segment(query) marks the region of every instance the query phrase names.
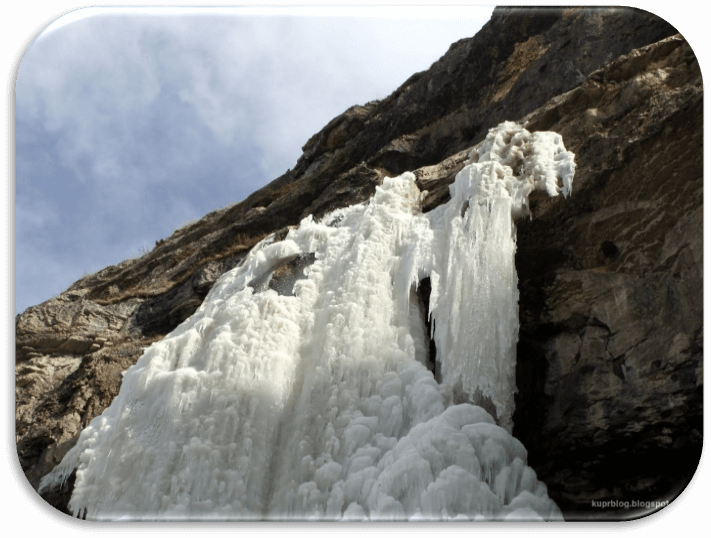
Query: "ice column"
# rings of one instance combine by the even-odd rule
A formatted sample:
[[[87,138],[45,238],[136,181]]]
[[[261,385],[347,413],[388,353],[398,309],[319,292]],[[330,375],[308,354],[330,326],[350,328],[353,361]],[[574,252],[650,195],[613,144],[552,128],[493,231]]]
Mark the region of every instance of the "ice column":
[[[196,313],[150,349],[126,373],[119,395],[103,414],[92,421],[58,467],[42,481],[42,488],[59,483],[77,469],[70,509],[91,519],[236,520],[255,519],[447,520],[452,519],[561,519],[561,514],[526,461],[526,449],[510,433],[514,386],[515,348],[518,331],[514,217],[526,214],[528,194],[534,189],[569,194],[575,164],[556,133],[529,133],[519,125],[506,122],[492,131],[451,185],[451,201],[426,215],[420,211],[422,197],[412,173],[385,179],[369,202],[337,210],[317,222],[308,216],[279,243],[271,237],[254,247],[241,264],[220,278]],[[439,385],[427,367],[427,339],[413,287],[427,275],[432,279],[431,311],[443,378]],[[297,258],[310,261],[300,274],[285,280],[292,289],[269,289],[275,269]],[[475,404],[478,398],[491,401],[499,421]]]
[[[511,432],[514,407],[516,348],[518,337],[518,289],[514,260],[516,248],[516,232],[513,219],[528,214],[528,196],[534,190],[543,190],[555,197],[561,190],[565,196],[570,195],[575,167],[573,154],[566,151],[560,135],[553,133],[530,133],[518,124],[506,121],[490,132],[481,146],[471,152],[468,163],[458,174],[450,189],[451,201],[432,212],[430,219],[438,238],[432,275],[433,288],[430,309],[434,322],[434,336],[442,369],[443,380],[462,392],[465,399],[478,403],[488,398],[495,407],[501,425]]]

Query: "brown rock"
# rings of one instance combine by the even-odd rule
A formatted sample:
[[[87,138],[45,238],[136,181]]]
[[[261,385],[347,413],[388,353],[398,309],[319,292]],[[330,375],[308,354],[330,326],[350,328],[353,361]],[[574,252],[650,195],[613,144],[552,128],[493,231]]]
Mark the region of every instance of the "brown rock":
[[[384,177],[413,169],[421,189],[429,191],[422,208],[426,212],[449,198],[448,187],[473,146],[482,141],[488,129],[507,119],[525,122],[529,130],[553,130],[562,134],[567,148],[576,153],[577,170],[571,199],[531,197],[532,220],[519,221],[517,265],[521,297],[517,379],[518,389],[514,434],[526,444],[530,462],[568,518],[633,517],[637,512],[612,513],[591,509],[591,499],[670,499],[689,481],[699,459],[702,427],[702,81],[694,53],[672,27],[648,12],[616,8],[496,8],[492,19],[475,37],[459,41],[427,71],[415,74],[386,99],[350,108],[309,140],[294,168],[242,202],[214,212],[157,243],[153,251],[81,279],[60,296],[24,312],[16,320],[18,455],[32,486],[57,463],[89,420],[103,411],[118,391],[122,371],[135,362],[143,348],[166,334],[195,311],[219,276],[239,263],[253,245],[271,232],[278,241],[307,214],[318,218],[338,207],[367,201]],[[285,260],[264,283],[286,293],[308,260]],[[46,500],[61,509],[70,494],[71,480],[63,490],[47,493]]]
[[[528,128],[560,131],[578,163],[573,197],[566,205],[543,200],[534,209],[533,221],[519,223],[517,264],[522,295],[520,304],[519,383],[515,434],[529,447],[531,462],[569,517],[590,518],[590,500],[601,494],[606,498],[652,500],[673,498],[688,482],[700,458],[702,422],[702,245],[702,79],[692,51],[679,35],[626,54],[590,76],[584,83],[528,116]]]

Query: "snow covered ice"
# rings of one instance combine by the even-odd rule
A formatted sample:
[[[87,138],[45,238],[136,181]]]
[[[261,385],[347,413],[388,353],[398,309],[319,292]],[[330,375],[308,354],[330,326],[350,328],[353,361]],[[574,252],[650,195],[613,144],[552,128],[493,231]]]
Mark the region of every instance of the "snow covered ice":
[[[89,519],[342,520],[562,519],[561,513],[527,462],[527,450],[511,433],[515,386],[515,348],[518,335],[518,289],[514,264],[515,230],[513,219],[527,214],[528,195],[535,189],[570,195],[575,161],[556,133],[532,133],[508,121],[491,131],[482,145],[472,153],[450,188],[452,200],[428,213],[420,213],[422,197],[412,173],[385,179],[369,202],[334,211],[318,222],[308,216],[280,242],[271,237],[254,247],[241,264],[220,278],[196,313],[146,352],[126,373],[116,400],[81,433],[78,443],[41,485],[43,489],[60,483],[78,469],[69,508]],[[424,316],[431,316],[441,383],[433,376]],[[426,276],[431,280],[430,312],[424,312],[415,290]],[[277,283],[277,268],[295,264],[295,273]],[[491,414],[474,403],[489,401]]]

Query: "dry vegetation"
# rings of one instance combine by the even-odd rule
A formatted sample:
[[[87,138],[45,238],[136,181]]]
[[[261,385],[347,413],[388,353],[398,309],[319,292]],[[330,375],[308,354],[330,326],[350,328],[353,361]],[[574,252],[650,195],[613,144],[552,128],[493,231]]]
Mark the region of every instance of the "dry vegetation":
[[[90,291],[89,297],[98,304],[105,305],[113,304],[131,298],[145,298],[156,297],[183,283],[191,277],[198,268],[210,262],[246,254],[251,248],[268,235],[267,233],[251,234],[243,232],[230,234],[221,234],[213,241],[187,244],[168,252],[159,247],[139,259],[112,278],[103,282]]]

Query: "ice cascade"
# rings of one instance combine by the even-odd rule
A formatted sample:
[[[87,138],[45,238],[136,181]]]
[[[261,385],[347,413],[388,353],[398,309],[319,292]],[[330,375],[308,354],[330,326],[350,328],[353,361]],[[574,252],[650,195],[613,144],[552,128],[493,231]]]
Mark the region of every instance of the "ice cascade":
[[[220,278],[196,313],[159,342],[153,344],[125,374],[119,394],[102,415],[95,418],[55,470],[42,480],[41,490],[58,484],[78,470],[69,508],[88,519],[239,520],[264,519],[425,520],[562,519],[561,513],[527,462],[526,448],[511,435],[518,314],[514,218],[527,214],[528,195],[535,189],[569,196],[576,164],[557,133],[530,133],[519,125],[507,121],[491,131],[450,185],[451,201],[426,214],[420,211],[422,197],[412,173],[385,179],[369,202],[336,210],[317,222],[309,215],[280,242],[271,237],[256,245],[240,265]],[[432,372],[424,316],[431,316],[441,378],[438,384]],[[416,288],[425,276],[431,280],[430,312],[423,312]],[[474,403],[489,402],[491,414]],[[284,267],[296,268],[283,279]]]

